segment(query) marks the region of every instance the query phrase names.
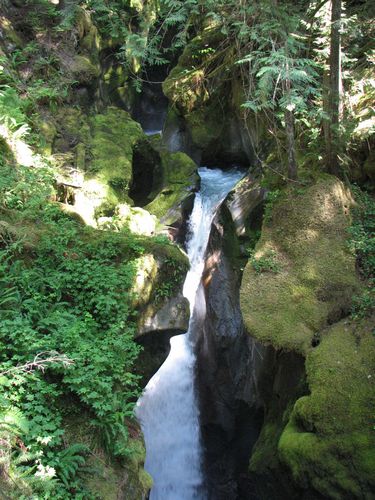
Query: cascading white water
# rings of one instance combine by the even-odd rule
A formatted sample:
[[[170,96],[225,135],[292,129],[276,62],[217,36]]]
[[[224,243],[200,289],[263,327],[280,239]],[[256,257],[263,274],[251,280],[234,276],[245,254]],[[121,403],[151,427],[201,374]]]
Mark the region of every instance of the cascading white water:
[[[202,290],[198,293],[205,262],[205,254],[210,232],[211,225],[217,209],[227,194],[244,175],[237,170],[225,171],[202,168],[198,169],[201,179],[201,188],[195,199],[194,207],[189,222],[189,232],[187,245],[190,267],[184,285],[184,295],[189,300],[191,313],[188,333],[173,337],[170,341],[171,347],[170,354],[162,366],[149,382],[137,405],[136,414],[141,424],[146,444],[146,458],[145,469],[153,476],[154,484],[150,496],[150,500],[201,500],[205,498],[203,479],[201,468],[201,452],[198,407],[194,387],[194,370],[195,360],[193,340],[197,323],[194,319],[198,308],[200,316],[205,307]]]

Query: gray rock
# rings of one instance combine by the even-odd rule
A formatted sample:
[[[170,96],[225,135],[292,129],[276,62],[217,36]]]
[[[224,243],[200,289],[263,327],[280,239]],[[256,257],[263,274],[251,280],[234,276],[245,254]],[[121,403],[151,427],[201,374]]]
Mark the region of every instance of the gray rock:
[[[177,295],[167,299],[159,309],[153,304],[149,304],[140,314],[138,324],[138,337],[151,332],[170,330],[179,330],[184,332],[187,331],[189,323],[189,304],[186,298],[182,296],[182,292]]]
[[[267,192],[265,188],[260,187],[250,176],[246,176],[236,187],[226,201],[226,205],[231,214],[237,236],[244,236],[246,229],[246,222],[254,209],[264,201]]]

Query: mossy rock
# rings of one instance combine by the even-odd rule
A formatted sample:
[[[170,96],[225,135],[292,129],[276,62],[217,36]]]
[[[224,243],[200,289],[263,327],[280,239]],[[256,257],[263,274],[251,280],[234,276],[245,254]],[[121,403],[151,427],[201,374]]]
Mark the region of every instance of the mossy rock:
[[[304,354],[310,349],[313,341],[322,329],[348,313],[351,307],[352,297],[361,288],[355,269],[355,257],[349,253],[347,246],[347,230],[351,222],[350,209],[353,202],[350,193],[337,178],[325,176],[312,186],[298,191],[294,188],[288,188],[279,201],[274,204],[270,220],[263,224],[262,235],[255,248],[255,259],[259,262],[273,260],[277,271],[265,270],[261,272],[255,270],[251,260],[246,266],[241,287],[241,307],[246,328],[255,338],[278,349],[292,350]]]
[[[98,58],[98,54],[101,47],[101,39],[97,29],[93,22],[91,14],[84,7],[80,6],[76,6],[75,15],[75,28],[80,42],[79,43],[80,49],[86,52],[96,59]]]
[[[128,447],[131,455],[125,461],[123,467],[116,464],[105,463],[101,460],[93,458],[89,461],[89,466],[96,469],[96,473],[87,475],[86,487],[93,493],[97,495],[102,500],[145,500],[152,486],[152,477],[144,470],[143,465],[145,457],[145,451],[143,443],[140,438],[129,440]]]
[[[198,181],[197,166],[193,160],[185,154],[180,152],[172,153],[161,151],[161,188],[154,194],[155,198],[145,208],[151,213],[155,215],[166,224],[171,224],[180,218],[180,213],[181,207],[185,200],[190,196]]]
[[[143,132],[140,125],[131,119],[130,115],[125,111],[114,107],[110,107],[102,114],[98,114],[90,119],[92,137],[90,141],[90,150],[92,158],[89,168],[89,173],[99,181],[108,186],[114,201],[123,201],[133,204],[128,195],[130,185],[132,177],[132,171],[133,149],[136,143],[143,138]]]
[[[141,500],[146,498],[152,485],[152,477],[144,470],[145,450],[143,440],[137,423],[129,421],[125,423],[130,435],[126,443],[128,454],[124,459],[118,460],[108,455],[101,445],[100,438],[92,432],[92,428],[89,423],[90,419],[89,415],[82,414],[78,415],[73,412],[67,413],[64,421],[65,435],[65,442],[69,445],[82,444],[94,451],[89,454],[86,464],[87,472],[84,476],[84,482],[86,487],[92,495],[92,498],[99,498],[103,500]]]
[[[129,82],[129,70],[122,65],[117,63],[116,61],[109,60],[108,65],[105,69],[102,78],[102,84],[101,91],[103,100],[125,109],[130,110],[134,104],[136,92],[133,86]]]
[[[178,65],[174,67],[166,79],[163,83],[163,91],[170,101],[175,104],[180,111],[185,114],[190,113],[193,109],[197,109],[209,100],[210,96],[205,84],[206,76],[203,68],[212,56],[223,36],[220,30],[212,29],[206,29],[187,44],[178,61]]]
[[[87,117],[79,108],[71,106],[66,106],[58,109],[54,122],[54,124],[57,129],[57,136],[53,144],[53,148],[54,152],[65,152],[71,149],[73,145],[80,143],[88,144],[90,140],[90,129]],[[46,127],[48,128],[51,117],[46,117],[45,119]]]
[[[307,377],[311,394],[296,401],[290,421],[280,438],[278,449],[281,461],[291,469],[294,479],[301,487],[314,489],[326,498],[340,499],[375,499],[375,436],[373,428],[373,410],[375,406],[374,375],[375,369],[374,353],[375,349],[375,339],[372,331],[374,318],[358,324],[344,320],[324,331],[321,344],[309,354],[306,361]]]
[[[75,55],[70,65],[70,70],[72,74],[74,79],[78,81],[81,84],[90,84],[100,76],[101,71],[100,66],[97,62],[93,62],[90,58],[84,55]]]
[[[222,110],[216,103],[214,103],[208,107],[194,111],[187,115],[186,116],[186,121],[189,127],[192,139],[194,143],[201,148],[206,149],[210,147],[213,149],[217,148],[217,144],[212,144],[219,140],[223,132],[226,125]]]
[[[6,17],[0,16],[0,32],[3,38],[14,47],[23,48],[25,44],[21,37],[14,28],[11,21]],[[7,48],[12,48],[11,46]]]
[[[135,261],[137,271],[132,290],[134,297],[133,306],[139,311],[137,325],[137,336],[140,337],[150,332],[178,330],[186,331],[188,327],[189,315],[189,303],[182,295],[182,287],[189,264],[187,256],[175,245],[168,243],[159,243],[157,238],[147,240],[146,249],[151,253],[144,253]]]
[[[37,126],[39,130],[41,137],[42,141],[41,149],[42,153],[48,156],[52,154],[54,141],[56,137],[57,133],[57,128],[52,117],[47,114],[44,115],[40,114],[37,119]]]

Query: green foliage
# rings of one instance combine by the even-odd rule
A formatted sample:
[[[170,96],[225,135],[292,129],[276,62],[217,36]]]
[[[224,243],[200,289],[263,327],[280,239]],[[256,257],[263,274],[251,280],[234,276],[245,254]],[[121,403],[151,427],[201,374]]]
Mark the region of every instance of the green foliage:
[[[61,211],[58,206],[49,201],[53,191],[54,173],[52,168],[43,164],[38,168],[16,165],[10,154],[0,160],[0,209],[11,215],[10,220],[2,221],[0,228],[0,298],[1,314],[0,337],[0,373],[10,373],[0,379],[7,408],[0,408],[0,438],[19,435],[23,450],[27,449],[28,457],[17,448],[15,439],[9,437],[8,472],[20,482],[19,497],[35,492],[38,498],[86,498],[82,480],[85,473],[85,451],[76,444],[69,448],[64,445],[64,416],[76,412],[85,413],[100,446],[106,448],[109,454],[121,458],[129,454],[126,420],[132,416],[133,406],[138,394],[138,379],[133,370],[140,348],[134,341],[135,322],[131,290],[136,271],[135,260],[145,250],[140,241],[127,230],[116,233],[83,228]],[[42,370],[27,371],[14,368],[26,365],[36,357],[51,351],[62,353],[74,362],[70,366],[55,362],[47,363]],[[29,425],[27,431],[11,422],[10,415],[19,416]],[[16,221],[17,227],[23,227],[23,237],[11,224]]]
[[[276,273],[280,272],[281,268],[279,264],[276,259],[276,254],[273,250],[268,252],[264,255],[260,257],[255,257],[254,251],[250,251],[250,257],[249,261],[257,274],[265,272],[271,272]]]
[[[357,319],[363,318],[371,315],[375,308],[375,201],[368,193],[360,190],[357,186],[353,186],[352,189],[357,205],[353,210],[353,222],[349,230],[349,249],[356,255],[358,267],[367,284],[366,288],[360,296],[355,296],[353,305],[352,316]]]
[[[171,296],[173,291],[173,284],[169,282],[164,282],[166,283],[162,283],[156,288],[155,293],[155,302],[159,302]]]
[[[267,195],[263,219],[264,223],[268,223],[271,221],[273,208],[275,204],[278,200],[280,200],[282,193],[280,190],[276,189],[276,190],[268,192]]]
[[[19,130],[23,136],[28,130],[27,119],[25,113],[25,102],[21,100],[16,90],[7,85],[2,85],[0,88],[0,123],[4,123],[10,130]]]
[[[55,466],[57,474],[63,483],[65,487],[71,488],[72,482],[75,478],[81,466],[85,464],[86,460],[84,455],[88,453],[88,447],[80,444],[75,444],[61,451],[56,458],[54,463],[51,464]]]
[[[20,166],[16,166],[10,162],[2,162],[0,165],[0,203],[4,208],[21,210],[29,213],[33,213],[44,206],[46,201],[52,193],[52,189],[53,173],[50,167],[43,165],[39,168],[32,168]]]
[[[163,265],[162,272],[161,281],[155,289],[154,298],[155,302],[160,302],[167,298],[172,296],[178,286],[179,286],[186,271],[182,265],[172,257],[167,257],[164,262],[164,267]],[[170,244],[169,239],[167,244]]]

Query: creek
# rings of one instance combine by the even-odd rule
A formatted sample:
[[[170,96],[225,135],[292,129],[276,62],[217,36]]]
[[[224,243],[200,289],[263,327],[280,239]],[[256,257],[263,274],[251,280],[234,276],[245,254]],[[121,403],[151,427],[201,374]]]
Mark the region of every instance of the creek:
[[[186,245],[190,266],[184,285],[184,295],[189,300],[191,312],[188,333],[170,338],[171,349],[168,357],[156,374],[150,380],[137,404],[136,413],[144,434],[146,446],[146,456],[145,469],[153,476],[154,483],[150,496],[150,500],[202,500],[207,498],[207,494],[202,466],[203,457],[196,386],[196,362],[195,347],[205,316],[206,310],[203,288],[201,281],[205,263],[205,256],[212,222],[219,207],[227,195],[244,174],[237,170],[224,171],[202,167],[198,170],[201,180],[201,187],[195,198],[194,206],[190,218]]]

